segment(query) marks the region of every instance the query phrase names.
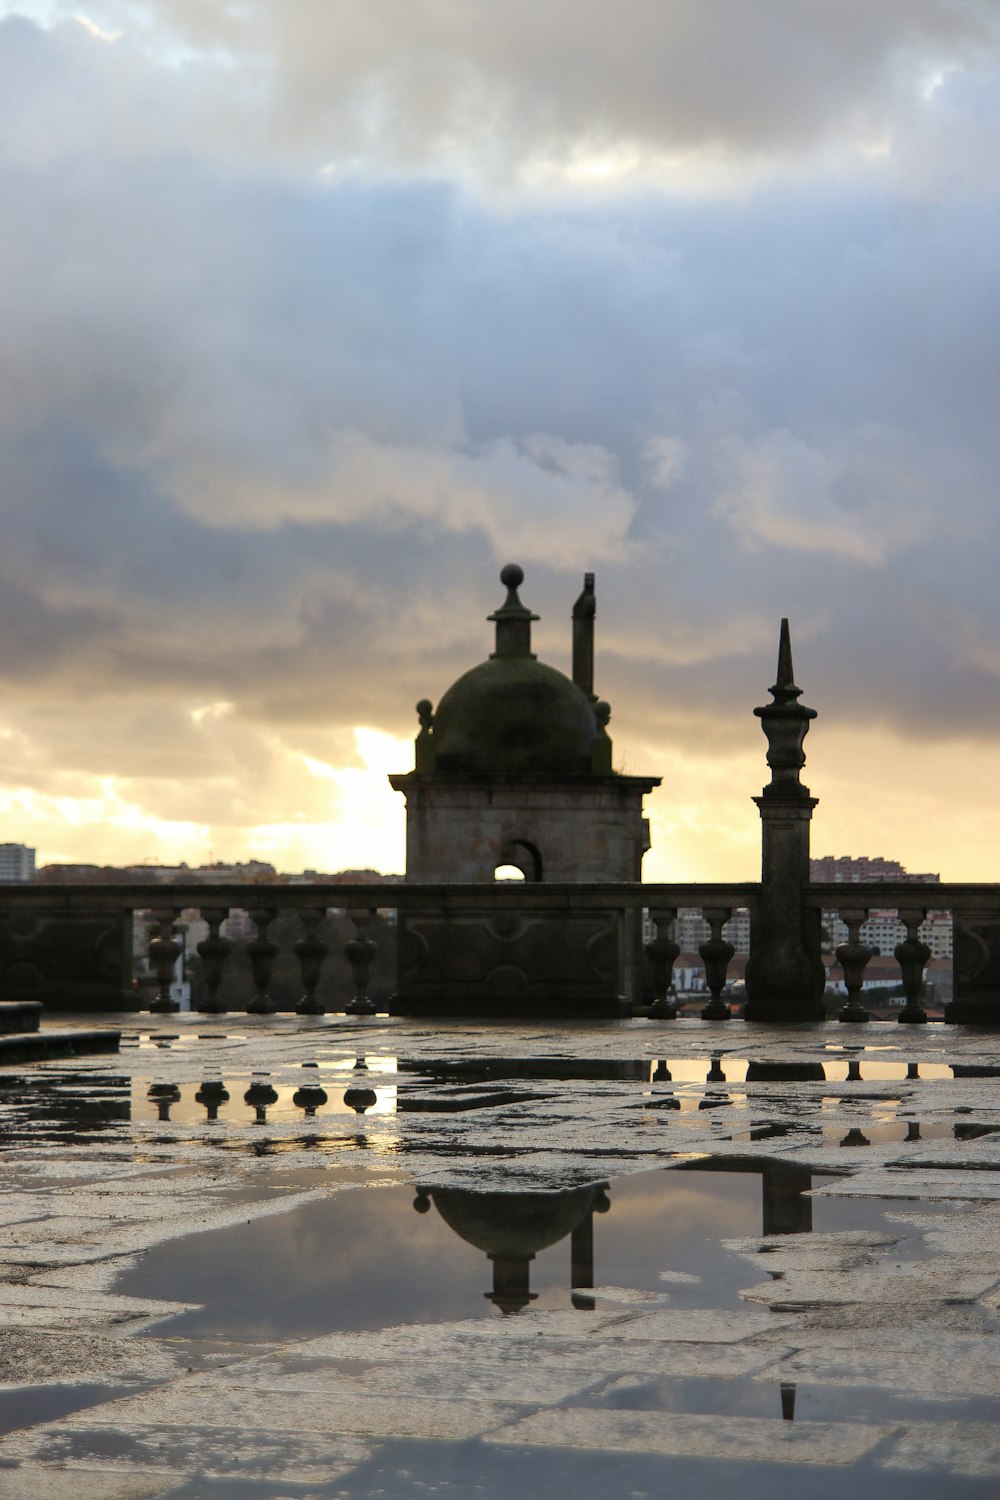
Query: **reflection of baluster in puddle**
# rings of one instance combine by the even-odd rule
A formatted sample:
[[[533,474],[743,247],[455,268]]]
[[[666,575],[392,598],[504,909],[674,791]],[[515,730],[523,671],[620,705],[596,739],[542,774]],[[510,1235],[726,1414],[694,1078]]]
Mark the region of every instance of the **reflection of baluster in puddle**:
[[[303,1083],[296,1091],[293,1096],[293,1104],[297,1107],[302,1109],[306,1118],[315,1118],[317,1109],[328,1102],[328,1096],[326,1092],[318,1083]]]
[[[859,1127],[851,1127],[840,1142],[842,1147],[863,1146],[870,1145],[870,1141],[862,1132]]]
[[[277,1101],[278,1096],[277,1092],[269,1082],[265,1073],[257,1073],[252,1076],[251,1084],[244,1095],[244,1101],[255,1110],[255,1124],[267,1124],[267,1107]]]
[[[344,1093],[344,1103],[358,1114],[364,1114],[377,1103],[377,1094],[365,1078],[356,1078]],[[353,1070],[355,1074],[367,1074],[367,1065],[364,1054],[358,1054]]]
[[[229,1100],[229,1094],[220,1078],[204,1078],[195,1096],[196,1101],[206,1108],[208,1122],[216,1122],[220,1107]]]
[[[176,1083],[162,1084],[152,1083],[149,1088],[147,1097],[157,1105],[159,1122],[168,1122],[170,1118],[170,1109],[181,1097],[180,1089]]]
[[[781,1412],[783,1419],[790,1422],[794,1420],[796,1392],[796,1382],[780,1382],[780,1390]]]

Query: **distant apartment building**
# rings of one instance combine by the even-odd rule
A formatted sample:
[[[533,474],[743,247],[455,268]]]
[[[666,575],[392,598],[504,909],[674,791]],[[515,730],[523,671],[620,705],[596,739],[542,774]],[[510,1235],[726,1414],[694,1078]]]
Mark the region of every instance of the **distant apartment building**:
[[[34,878],[36,865],[36,849],[16,843],[1,843],[0,848],[0,882],[28,882]]]
[[[813,882],[849,884],[861,882],[940,883],[940,874],[911,874],[897,861],[878,856],[824,856],[810,860],[810,877]],[[862,940],[882,954],[891,957],[897,944],[905,938],[906,933],[894,910],[872,910],[861,930]],[[932,958],[951,959],[953,950],[952,916],[946,912],[930,912],[920,929],[921,938],[930,945]],[[710,929],[700,910],[679,910],[675,925],[674,938],[684,954],[697,954],[700,945],[710,937]],[[750,914],[747,908],[736,908],[722,935],[733,944],[737,955],[747,955],[750,951]],[[833,910],[823,912],[824,949],[831,951],[848,937],[847,927]],[[647,920],[644,942],[653,936],[652,923]]]
[[[679,944],[683,953],[697,954],[700,945],[710,937],[710,927],[698,910],[681,909],[676,919],[674,940]],[[737,955],[747,955],[750,950],[750,914],[748,908],[738,908],[733,911],[730,921],[725,924],[723,931],[724,938],[733,944]],[[652,936],[652,925],[645,940]]]
[[[823,856],[810,859],[810,879],[817,883],[855,883],[865,881],[906,882],[925,882],[940,883],[940,874],[909,874],[899,862],[879,856],[838,857],[834,856]]]
[[[824,856],[810,860],[810,877],[813,882],[850,884],[862,882],[940,883],[940,874],[916,874],[908,873],[899,862],[878,856],[839,857]],[[897,944],[905,938],[906,930],[893,910],[870,909],[869,919],[861,927],[861,939],[881,954],[891,956]],[[953,952],[953,924],[949,912],[930,912],[920,928],[920,937],[930,946],[932,959],[951,959]],[[836,911],[824,911],[822,917],[827,940],[824,946],[831,950],[848,938],[848,930]]]

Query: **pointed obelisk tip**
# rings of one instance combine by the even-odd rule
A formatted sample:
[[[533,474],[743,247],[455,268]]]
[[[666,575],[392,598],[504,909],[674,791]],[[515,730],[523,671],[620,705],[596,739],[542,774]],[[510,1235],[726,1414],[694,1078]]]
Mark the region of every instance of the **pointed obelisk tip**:
[[[794,680],[789,625],[787,618],[782,618],[781,623],[776,681],[770,690],[776,704],[792,704],[801,694],[801,689],[797,687]]]

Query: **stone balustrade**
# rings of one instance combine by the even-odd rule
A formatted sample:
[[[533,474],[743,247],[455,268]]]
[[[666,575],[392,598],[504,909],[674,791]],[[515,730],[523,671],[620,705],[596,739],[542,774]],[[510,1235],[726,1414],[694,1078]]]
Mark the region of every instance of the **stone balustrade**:
[[[955,1024],[1000,1025],[1000,885],[942,882],[893,882],[871,881],[846,884],[812,883],[803,889],[803,905],[813,913],[836,912],[848,930],[848,939],[835,950],[843,969],[848,998],[838,1017],[843,1022],[866,1022],[870,1016],[860,1000],[865,971],[875,952],[861,937],[861,929],[872,912],[895,912],[907,935],[894,948],[905,999],[897,1019],[904,1024],[926,1023],[924,970],[932,954],[918,934],[929,913],[952,913],[954,999],[944,1007],[944,1021]]]
[[[149,912],[148,964],[157,986],[148,1008],[162,1014],[179,1009],[170,989],[181,947],[177,931],[183,917],[198,913],[208,926],[208,935],[195,946],[203,964],[204,991],[197,1008],[212,1014],[225,1010],[219,991],[236,945],[221,932],[230,910],[247,911],[255,932],[243,948],[252,970],[254,992],[247,1007],[249,1014],[272,1014],[279,1008],[268,993],[273,970],[281,950],[269,934],[279,912],[297,912],[301,925],[292,949],[300,969],[302,992],[296,1011],[304,1016],[324,1013],[316,992],[324,965],[337,958],[317,933],[327,911],[345,912],[355,930],[342,951],[351,972],[352,994],[344,1009],[350,1015],[371,1015],[376,1010],[368,992],[377,948],[370,931],[377,911],[436,913],[445,916],[534,912],[542,905],[547,915],[613,911],[623,923],[627,915],[649,906],[658,925],[658,937],[646,947],[657,985],[652,1015],[665,1019],[677,1009],[668,996],[677,949],[669,930],[679,908],[702,911],[712,936],[700,946],[712,998],[704,1013],[728,1019],[730,1009],[721,996],[733,947],[722,938],[722,928],[734,907],[756,909],[759,887],[749,884],[544,884],[424,884],[211,884],[193,883],[21,885],[0,888],[0,924],[22,935],[23,961],[13,975],[21,987],[39,994],[50,1009],[73,1008],[71,992],[64,999],[47,982],[45,957],[52,947],[45,934],[53,923],[64,955],[75,946],[79,965],[104,942],[106,960],[112,957],[114,934],[119,938],[118,966],[104,961],[103,1000],[88,993],[88,1008],[135,1008],[140,1002],[131,985],[131,913]]]
[[[672,979],[680,948],[675,936],[676,914],[684,909],[700,912],[710,932],[699,948],[710,998],[701,1013],[708,1020],[727,1020],[732,1012],[724,994],[733,948],[722,932],[734,909],[750,909],[752,934],[760,913],[761,885],[754,883],[517,884],[471,885],[385,882],[370,884],[189,884],[8,885],[0,888],[0,959],[6,959],[0,999],[41,999],[48,1009],[129,1009],[141,1003],[132,989],[131,922],[133,911],[149,912],[148,963],[157,987],[149,1008],[160,1013],[178,1009],[169,991],[180,946],[177,929],[183,915],[201,914],[209,933],[197,946],[205,986],[197,1008],[210,1013],[225,1009],[219,993],[236,945],[221,933],[230,910],[248,911],[255,932],[243,948],[252,970],[254,991],[247,1008],[250,1014],[271,1014],[278,1008],[268,992],[274,965],[282,951],[269,934],[278,912],[296,912],[299,934],[289,947],[299,965],[301,997],[295,1008],[301,1016],[324,1013],[316,988],[329,963],[348,964],[352,990],[343,1012],[368,1016],[376,1010],[368,992],[378,947],[372,936],[375,912],[429,911],[448,916],[536,911],[542,899],[547,913],[630,912],[648,908],[654,934],[644,947],[654,991],[647,1013],[653,1020],[670,1020],[679,1014]],[[818,920],[821,912],[837,912],[849,934],[836,950],[848,992],[839,1019],[862,1024],[869,1018],[862,991],[873,949],[860,935],[870,912],[896,912],[907,934],[894,948],[905,1000],[897,1015],[902,1024],[927,1022],[923,974],[931,952],[919,933],[928,911],[953,913],[956,997],[943,1010],[946,1022],[981,1025],[1000,1023],[1000,884],[867,882],[854,884],[810,884],[802,889],[802,911]],[[318,935],[328,911],[346,912],[354,931],[339,953]],[[73,986],[77,979],[87,994],[83,1007],[73,1003]]]

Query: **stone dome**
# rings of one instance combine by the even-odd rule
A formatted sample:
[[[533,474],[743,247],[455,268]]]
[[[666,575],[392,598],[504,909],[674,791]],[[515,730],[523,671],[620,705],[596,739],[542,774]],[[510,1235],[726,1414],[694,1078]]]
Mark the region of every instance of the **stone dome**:
[[[610,709],[584,690],[590,678],[578,674],[575,656],[573,678],[537,660],[531,649],[531,625],[538,617],[522,604],[517,591],[525,576],[519,565],[507,564],[499,575],[508,592],[503,605],[488,617],[496,625],[496,648],[490,658],[464,673],[443,695],[435,712],[429,699],[416,704],[422,730],[416,741],[417,771],[489,777],[509,775],[569,776],[607,774],[611,769],[611,743],[605,731]],[[593,575],[587,575],[583,602],[593,605]]]
[[[433,715],[433,762],[437,771],[476,775],[586,774],[594,768],[594,744],[599,724],[590,698],[570,677],[537,659],[531,649],[531,624],[537,619],[516,594],[526,574],[514,561],[501,570],[501,580],[508,592],[503,604],[488,617],[496,623],[496,649],[489,661],[482,661],[451,684]],[[430,703],[421,702],[417,709],[430,711]]]
[[[442,697],[433,718],[437,770],[487,774],[520,773],[589,773],[597,721],[587,696],[565,675],[531,657],[496,657],[465,672]]]

